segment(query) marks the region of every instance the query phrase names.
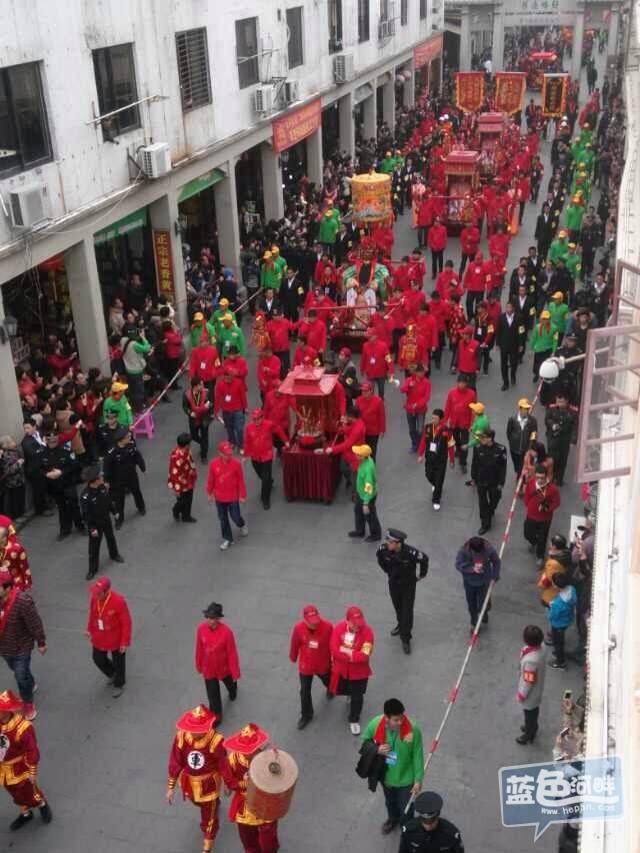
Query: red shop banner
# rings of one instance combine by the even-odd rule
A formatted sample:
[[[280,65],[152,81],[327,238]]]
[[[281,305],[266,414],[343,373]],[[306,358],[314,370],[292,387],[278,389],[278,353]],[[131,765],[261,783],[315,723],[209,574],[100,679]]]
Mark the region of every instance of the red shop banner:
[[[484,101],[485,72],[481,71],[477,72],[457,72],[455,81],[456,103],[457,107],[465,112],[475,112],[480,109]]]
[[[278,153],[296,144],[318,130],[321,124],[321,102],[319,97],[310,103],[274,120],[272,124],[273,146],[274,151]]]
[[[153,229],[153,242],[157,282],[158,295],[164,295],[170,300],[172,304],[175,304],[175,293],[171,249],[169,230]]]
[[[420,67],[438,56],[442,53],[443,45],[443,34],[441,33],[413,47],[413,62],[414,68]]]
[[[523,106],[526,89],[526,73],[522,72],[496,72],[494,75],[495,87],[495,110],[506,114],[511,115],[521,110]]]

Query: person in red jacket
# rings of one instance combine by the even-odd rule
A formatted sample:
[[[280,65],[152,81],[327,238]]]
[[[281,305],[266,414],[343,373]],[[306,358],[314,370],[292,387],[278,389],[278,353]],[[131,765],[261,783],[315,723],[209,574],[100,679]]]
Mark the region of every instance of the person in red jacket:
[[[472,261],[475,257],[478,251],[480,239],[480,231],[473,220],[464,226],[460,233],[460,243],[462,256],[458,275],[462,276],[468,261]]]
[[[456,373],[458,346],[462,337],[462,333],[467,324],[464,310],[460,304],[460,298],[453,294],[445,305],[447,334],[449,339],[449,345],[451,353],[450,372]]]
[[[246,360],[243,356],[239,354],[239,349],[235,346],[230,346],[225,356],[220,373],[223,374],[226,370],[233,376],[242,380],[245,390],[247,390],[248,365]]]
[[[429,315],[435,322],[436,340],[435,348],[432,351],[433,358],[436,368],[441,369],[441,364],[442,354],[446,341],[446,333],[449,310],[449,305],[448,301],[442,300],[438,291],[432,291],[431,298],[427,304]]]
[[[326,347],[327,331],[327,316],[328,312],[324,311],[319,314],[315,309],[311,309],[308,313],[307,317],[299,325],[300,331],[305,335],[308,345],[322,355]]]
[[[237,459],[233,458],[233,446],[230,442],[222,441],[218,446],[219,456],[213,459],[209,466],[206,490],[210,502],[215,501],[221,526],[222,540],[219,550],[227,550],[234,542],[229,517],[240,530],[240,536],[248,536],[248,528],[240,510],[240,503],[246,502],[246,487],[241,464]]]
[[[273,353],[280,361],[280,378],[284,379],[289,371],[290,367],[290,349],[289,334],[297,329],[298,325],[297,323],[283,317],[279,306],[274,306],[271,319],[267,321],[266,327],[268,332]]]
[[[366,622],[361,607],[353,605],[346,609],[345,619],[337,623],[333,629],[330,643],[332,663],[329,691],[332,694],[346,695],[350,697],[349,723],[351,733],[359,736],[361,729],[359,722],[369,678],[372,673],[370,659],[374,644],[374,632]]]
[[[428,365],[429,361],[429,353],[424,338],[418,335],[416,325],[412,322],[407,325],[405,334],[401,336],[398,345],[398,352],[397,363],[399,367],[405,371],[405,378],[408,374],[409,368],[418,364]]]
[[[191,378],[196,377],[202,380],[207,388],[209,399],[213,399],[216,380],[220,372],[221,362],[216,347],[205,338],[196,346],[191,351],[188,371]]]
[[[373,393],[373,385],[366,379],[360,385],[361,394],[354,399],[354,405],[365,426],[365,432],[364,443],[370,445],[372,452],[372,457],[375,462],[378,442],[380,438],[386,431],[386,415],[384,401],[379,395]]]
[[[410,258],[409,281],[413,280],[418,281],[420,290],[422,290],[424,283],[424,277],[426,273],[426,267],[424,258],[419,246],[412,251]]]
[[[292,407],[292,398],[275,388],[267,393],[263,406],[264,417],[268,420],[279,426],[288,438],[290,430],[289,412]],[[280,448],[279,439],[276,438],[274,443],[279,450]]]
[[[13,523],[9,517],[0,514],[0,571],[9,572],[13,578],[15,588],[21,591],[28,591],[32,585],[32,578],[26,551],[23,546],[17,539]]]
[[[488,370],[491,350],[493,346],[495,334],[495,326],[487,309],[487,302],[483,300],[476,307],[476,314],[473,320],[474,336],[474,340],[478,345],[477,357],[478,367],[481,367],[484,375],[488,375]]]
[[[436,217],[434,223],[429,230],[427,241],[428,246],[431,250],[432,256],[432,279],[435,280],[438,272],[442,271],[443,267],[443,257],[447,244],[448,237],[446,226],[441,223],[440,217]]]
[[[181,521],[194,524],[197,520],[191,514],[194,487],[197,480],[197,470],[191,452],[190,445],[192,438],[189,433],[182,433],[177,436],[176,447],[171,451],[169,461],[168,488],[172,490],[176,500],[172,510],[173,516],[176,521]]]
[[[457,357],[457,366],[459,373],[466,376],[469,386],[474,389],[476,384],[476,374],[478,370],[478,352],[480,345],[477,340],[473,339],[474,330],[472,326],[468,325],[462,329],[461,338],[458,344]]]
[[[447,299],[450,292],[450,286],[452,282],[457,286],[459,283],[459,277],[454,268],[454,264],[452,260],[447,260],[442,271],[438,275],[436,281],[436,289],[439,293],[442,299]]]
[[[392,283],[393,289],[398,289],[403,292],[409,288],[410,278],[410,259],[408,255],[404,255],[401,262],[396,268],[392,277]]]
[[[214,398],[213,414],[225,425],[229,442],[238,449],[243,448],[243,436],[245,412],[248,407],[244,380],[234,376],[225,363],[222,379],[216,383]]]
[[[446,399],[444,413],[444,422],[452,431],[456,446],[456,453],[463,473],[467,472],[467,466],[469,431],[472,420],[472,412],[468,405],[477,399],[475,390],[469,387],[467,376],[460,374],[456,386],[449,391]]]
[[[273,486],[272,466],[274,437],[278,437],[285,447],[289,447],[288,437],[278,425],[265,418],[263,408],[253,408],[251,415],[252,421],[247,425],[244,435],[244,447],[242,452],[244,456],[251,459],[253,467],[261,482],[261,502],[265,510],[270,510],[270,498]]]
[[[416,364],[415,372],[410,374],[399,386],[400,392],[406,394],[405,404],[404,404],[411,442],[410,453],[416,453],[424,426],[426,414],[431,392],[431,384],[425,373],[424,364]]]
[[[350,407],[341,419],[335,443],[325,448],[324,453],[329,454],[341,454],[340,471],[345,479],[345,484],[348,489],[354,484],[354,476],[359,464],[359,460],[352,450],[353,446],[365,444],[365,424],[355,408]],[[342,436],[342,440],[338,442],[338,436]]]
[[[311,689],[314,676],[318,677],[328,689],[331,663],[331,655],[330,644],[333,627],[330,622],[322,618],[316,606],[308,603],[302,610],[302,620],[296,623],[293,627],[290,639],[289,658],[294,664],[297,660],[300,683],[301,710],[297,728],[303,730],[312,719],[314,714]]]
[[[438,335],[438,327],[436,319],[431,313],[430,306],[427,302],[420,306],[416,323],[416,330],[419,338],[424,341],[426,348],[426,357],[424,361],[425,367],[430,364],[431,355],[435,357],[439,342]]]
[[[427,188],[419,207],[417,219],[418,229],[418,243],[421,248],[427,245],[429,231],[433,221],[433,210],[432,199]]]
[[[261,398],[263,402],[268,391],[278,386],[280,382],[281,364],[279,358],[273,353],[270,345],[266,345],[263,349],[256,362],[256,375]]]
[[[393,361],[387,345],[378,335],[374,328],[368,328],[367,333],[367,339],[363,345],[360,362],[360,371],[366,378],[377,386],[380,398],[384,398],[385,380],[393,378]]]
[[[220,620],[224,618],[222,605],[213,601],[203,612],[205,620],[197,625],[195,637],[195,669],[204,678],[209,708],[216,716],[217,722],[221,724],[223,719],[220,686],[219,682],[223,681],[230,700],[235,702],[238,687],[237,683],[240,677],[240,668],[235,638],[232,630]]]
[[[123,595],[113,590],[110,579],[103,575],[91,586],[89,608],[86,629],[86,635],[92,644],[94,664],[107,676],[108,684],[113,684],[113,697],[117,698],[122,695],[126,679],[126,651],[131,642],[131,617],[127,603]]]
[[[542,465],[537,465],[535,472],[535,476],[530,478],[526,483],[523,496],[526,512],[524,524],[524,536],[530,545],[530,549],[535,551],[537,559],[537,565],[542,566],[545,554],[547,538],[555,510],[560,506],[560,493],[558,487],[548,479],[547,469]]]
[[[190,378],[190,387],[183,393],[183,411],[187,415],[191,439],[199,445],[201,462],[206,462],[209,448],[209,426],[211,418],[211,410],[212,404],[202,380],[196,376]]]
[[[481,251],[477,251],[473,260],[467,268],[464,274],[463,283],[465,289],[467,293],[466,302],[466,311],[469,318],[473,317],[475,312],[475,304],[483,299],[485,294],[486,284],[484,261],[483,256]]]
[[[171,320],[164,320],[162,326],[163,331],[164,353],[164,359],[167,369],[168,379],[172,378],[180,369],[184,358],[184,350],[182,336],[174,324]],[[179,390],[180,386],[174,383],[174,389]]]
[[[407,323],[415,323],[420,307],[426,303],[426,298],[424,293],[420,288],[419,281],[412,279],[408,290],[403,293],[401,302],[403,310]]]

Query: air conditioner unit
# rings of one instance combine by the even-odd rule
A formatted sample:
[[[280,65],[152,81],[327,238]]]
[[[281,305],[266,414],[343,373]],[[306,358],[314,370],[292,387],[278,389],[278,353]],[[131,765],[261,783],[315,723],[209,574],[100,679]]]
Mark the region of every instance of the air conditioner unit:
[[[45,210],[45,185],[33,183],[9,192],[9,206],[12,227],[16,229],[30,229],[49,218]]]
[[[273,108],[274,94],[274,90],[272,85],[262,85],[256,87],[253,97],[254,97],[254,111],[257,113],[262,114],[270,112]]]
[[[169,173],[172,167],[170,153],[169,144],[165,142],[157,142],[139,149],[139,161],[140,167],[146,177],[156,179]]]
[[[300,85],[298,80],[285,81],[284,91],[285,103],[290,104],[300,99]]]
[[[346,53],[335,55],[333,62],[334,81],[337,83],[342,83],[347,82],[353,78],[354,74],[354,54]]]

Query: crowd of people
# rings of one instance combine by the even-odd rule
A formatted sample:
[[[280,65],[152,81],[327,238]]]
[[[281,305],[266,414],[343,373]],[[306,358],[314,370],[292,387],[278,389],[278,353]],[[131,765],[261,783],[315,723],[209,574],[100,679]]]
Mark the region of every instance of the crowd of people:
[[[554,527],[572,444],[576,442],[582,377],[582,361],[572,362],[539,392],[540,414],[524,395],[505,425],[507,445],[500,444],[491,408],[492,388],[509,389],[530,357],[534,384],[549,357],[584,355],[588,330],[605,324],[610,307],[618,193],[624,154],[624,112],[614,84],[601,92],[592,85],[586,100],[557,121],[551,146],[551,174],[545,178],[539,146],[542,128],[535,108],[507,126],[493,180],[465,204],[465,221],[459,239],[462,263],[453,264],[442,186],[442,156],[448,149],[473,143],[475,117],[460,113],[448,92],[399,111],[396,128],[381,127],[377,140],[360,139],[354,160],[339,153],[327,161],[321,188],[303,178],[286,200],[283,220],[244,228],[243,272],[254,316],[243,328],[238,279],[207,247],[186,269],[189,299],[188,349],[167,299],[114,297],[108,312],[110,371],[84,370],[78,361],[74,331],[53,338],[16,374],[24,413],[24,437],[0,439],[0,474],[7,515],[0,517],[0,652],[15,675],[18,693],[0,693],[0,729],[8,742],[0,762],[18,761],[2,780],[21,811],[12,830],[30,821],[36,808],[47,823],[52,813],[36,782],[38,752],[31,722],[36,715],[30,660],[33,646],[46,653],[46,635],[31,594],[31,566],[12,520],[24,515],[27,483],[36,515],[58,514],[59,540],[76,531],[88,537],[88,580],[98,575],[103,538],[112,561],[123,562],[115,533],[123,527],[128,493],[141,516],[147,512],[137,473],[147,466],[135,438],[135,423],[155,400],[179,391],[186,422],[168,459],[168,488],[175,498],[172,514],[178,523],[193,523],[192,502],[199,471],[191,447],[207,467],[205,489],[219,516],[222,552],[250,530],[240,508],[247,495],[243,461],[250,460],[259,483],[262,507],[270,510],[274,454],[292,442],[292,401],[278,389],[291,366],[322,364],[339,377],[341,418],[337,440],[319,452],[339,455],[342,474],[354,497],[354,528],[348,536],[378,543],[377,560],[387,579],[402,649],[410,655],[416,584],[427,576],[429,559],[395,527],[384,532],[377,515],[379,438],[386,430],[387,389],[392,383],[404,400],[410,451],[424,468],[435,513],[446,499],[446,471],[457,464],[478,501],[479,530],[459,548],[454,561],[462,580],[473,635],[489,620],[488,595],[500,577],[501,557],[486,537],[503,496],[510,456],[524,510],[523,535],[535,556],[548,630],[530,624],[524,629],[517,697],[525,715],[519,745],[536,738],[546,662],[545,643],[553,646],[552,669],[567,668],[566,631],[576,623],[579,647],[572,657],[582,665],[587,644],[595,519],[589,514],[572,542]],[[300,729],[313,720],[312,681],[317,675],[330,695],[349,696],[349,731],[363,738],[361,775],[383,788],[387,812],[382,832],[391,833],[409,812],[400,851],[464,850],[458,830],[440,816],[442,801],[434,791],[421,793],[423,759],[421,729],[394,697],[361,731],[360,722],[375,636],[360,606],[352,605],[335,625],[309,603],[291,634],[290,659],[300,670]],[[220,778],[233,794],[230,814],[246,852],[278,850],[277,821],[260,820],[248,807],[246,774],[251,760],[268,741],[268,734],[252,722],[227,739],[216,730],[223,716],[220,680],[234,702],[240,676],[240,656],[220,603],[211,602],[196,633],[195,667],[205,682],[207,701],[179,717],[169,760],[167,798],[171,802],[176,784],[200,810],[205,852],[211,850],[218,827]],[[131,618],[126,601],[104,576],[93,583],[86,629],[95,663],[121,697],[126,683],[125,659],[131,640]],[[410,208],[417,245],[411,254],[394,260],[391,223],[366,232],[357,226],[351,206],[351,177],[370,168],[390,175],[395,218]],[[527,207],[542,200],[527,255],[514,260],[509,246]],[[358,366],[347,345],[332,353],[331,342],[347,319],[360,322],[362,350]],[[451,371],[453,383],[439,406],[431,407],[431,372]],[[209,429],[217,420],[227,435],[209,460]],[[499,350],[501,387],[489,378]],[[255,353],[255,381],[249,379],[248,352]],[[249,407],[249,389],[261,402]],[[480,249],[485,226],[488,254]]]

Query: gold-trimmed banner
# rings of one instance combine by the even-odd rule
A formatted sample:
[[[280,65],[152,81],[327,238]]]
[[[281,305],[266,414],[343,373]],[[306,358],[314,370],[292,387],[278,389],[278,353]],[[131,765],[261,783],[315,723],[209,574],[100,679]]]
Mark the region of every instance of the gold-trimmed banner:
[[[495,110],[510,115],[522,110],[526,88],[526,73],[522,72],[497,72],[494,74],[495,86]]]
[[[542,114],[546,117],[560,117],[564,114],[569,75],[566,73],[559,73],[555,74],[543,74],[542,94],[541,98],[542,104]]]
[[[457,72],[455,76],[456,106],[466,112],[475,112],[479,110],[484,102],[485,82],[485,74],[482,70],[477,72]]]
[[[273,150],[278,153],[294,145],[317,131],[321,124],[321,100],[318,98],[313,101],[285,115],[274,120],[272,124],[273,144]]]

